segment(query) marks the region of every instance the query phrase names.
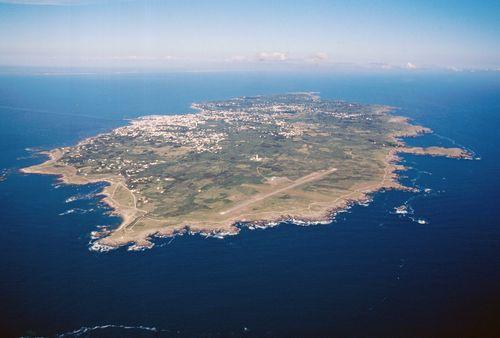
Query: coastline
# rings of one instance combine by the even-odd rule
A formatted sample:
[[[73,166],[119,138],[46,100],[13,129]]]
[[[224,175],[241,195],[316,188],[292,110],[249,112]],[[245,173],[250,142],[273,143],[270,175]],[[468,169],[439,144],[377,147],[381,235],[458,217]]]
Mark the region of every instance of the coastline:
[[[402,138],[414,137],[427,133],[432,133],[431,129],[418,125],[410,124],[408,118],[400,116],[391,116],[391,121],[404,124],[407,129],[387,135],[398,145],[389,149],[384,159],[385,168],[383,174],[375,180],[356,186],[351,187],[348,193],[340,196],[335,196],[331,201],[313,202],[305,209],[270,212],[257,212],[259,219],[254,219],[252,213],[241,213],[219,221],[205,222],[184,220],[181,225],[166,225],[164,220],[148,217],[148,212],[137,208],[137,206],[128,206],[121,204],[114,198],[114,194],[118,188],[122,188],[129,192],[135,201],[135,195],[126,187],[124,178],[120,176],[97,176],[87,177],[79,175],[76,168],[65,164],[58,163],[59,159],[63,156],[68,147],[58,148],[48,151],[40,152],[50,157],[46,162],[19,170],[28,174],[56,175],[62,183],[79,185],[92,183],[105,182],[109,184],[98,194],[104,196],[103,200],[122,221],[117,228],[108,230],[94,231],[90,249],[96,251],[109,251],[129,244],[128,250],[134,251],[148,249],[154,246],[152,239],[178,236],[185,234],[199,234],[203,236],[221,238],[239,233],[242,225],[251,229],[272,227],[283,222],[291,222],[301,225],[329,223],[334,220],[337,214],[346,210],[356,204],[368,203],[371,199],[371,195],[382,190],[414,190],[403,185],[398,182],[399,176],[397,172],[405,170],[404,166],[400,164],[401,158],[397,155],[401,153],[420,155],[441,156],[450,158],[467,159],[472,159],[471,155],[462,148],[422,147],[407,147]],[[157,225],[144,230],[129,229],[140,219]],[[313,204],[320,209],[316,211],[310,211]]]
[[[27,174],[52,175],[57,176],[57,180],[63,184],[74,185],[80,185],[96,183],[109,183],[96,195],[105,197],[101,200],[105,203],[112,209],[112,214],[120,217],[122,221],[118,227],[111,231],[117,231],[133,222],[143,211],[136,208],[132,208],[119,204],[113,197],[113,193],[118,186],[123,186],[124,182],[123,178],[119,176],[109,177],[99,177],[89,178],[78,175],[75,167],[65,165],[57,164],[57,167],[52,166],[61,158],[64,153],[66,148],[57,148],[50,151],[43,151],[39,153],[50,157],[47,161],[40,163],[40,164],[20,169],[20,172]]]

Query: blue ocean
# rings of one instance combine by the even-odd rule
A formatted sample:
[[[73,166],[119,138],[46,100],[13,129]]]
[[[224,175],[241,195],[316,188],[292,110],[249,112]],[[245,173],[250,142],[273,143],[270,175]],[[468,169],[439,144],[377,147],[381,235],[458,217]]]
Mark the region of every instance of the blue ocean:
[[[377,337],[494,336],[500,334],[500,152],[500,73],[429,73],[421,72],[357,74],[207,72],[201,73],[44,75],[0,75],[0,174],[6,178],[0,184],[0,336],[99,337],[204,337],[220,336],[281,337]],[[415,145],[463,146],[481,159],[472,161],[405,155],[402,162],[410,168],[400,176],[405,185],[421,188],[421,192],[388,191],[374,194],[371,204],[355,206],[328,225],[302,226],[287,223],[267,230],[244,230],[237,236],[221,239],[187,236],[156,241],[154,249],[133,253],[122,249],[100,254],[89,250],[90,233],[99,226],[116,226],[120,220],[112,215],[96,194],[103,185],[72,186],[60,185],[54,177],[20,174],[17,169],[44,161],[39,151],[73,144],[86,137],[126,124],[127,120],[141,115],[187,113],[192,102],[271,93],[317,91],[324,98],[393,105],[416,122],[432,128],[436,133],[407,141]],[[396,214],[395,207],[406,205],[409,214]]]

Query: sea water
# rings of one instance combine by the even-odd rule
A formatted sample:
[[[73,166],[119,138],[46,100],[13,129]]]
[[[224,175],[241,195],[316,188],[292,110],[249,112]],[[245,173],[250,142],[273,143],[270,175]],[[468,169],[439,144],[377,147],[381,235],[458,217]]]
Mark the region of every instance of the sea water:
[[[6,178],[0,186],[0,336],[133,336],[332,336],[420,336],[482,334],[495,329],[495,318],[499,311],[500,281],[499,174],[500,74],[491,73],[314,74],[310,73],[232,73],[100,74],[47,76],[39,75],[5,75],[0,77],[0,167]],[[376,193],[368,206],[355,206],[329,224],[304,227],[288,223],[268,229],[244,230],[238,235],[222,239],[187,236],[155,241],[155,249],[129,253],[125,248],[105,253],[88,251],[93,231],[116,226],[119,222],[96,194],[103,185],[71,186],[58,184],[54,177],[20,174],[17,169],[44,161],[36,152],[54,147],[72,145],[82,139],[127,123],[127,119],[150,114],[190,113],[190,103],[203,100],[220,100],[236,96],[281,93],[299,91],[317,91],[325,98],[392,105],[417,122],[434,129],[435,134],[409,140],[412,145],[462,145],[473,151],[480,160],[469,161],[405,155],[402,162],[410,169],[402,173],[401,182],[420,189],[419,193],[396,191]],[[404,204],[406,213],[394,211]]]

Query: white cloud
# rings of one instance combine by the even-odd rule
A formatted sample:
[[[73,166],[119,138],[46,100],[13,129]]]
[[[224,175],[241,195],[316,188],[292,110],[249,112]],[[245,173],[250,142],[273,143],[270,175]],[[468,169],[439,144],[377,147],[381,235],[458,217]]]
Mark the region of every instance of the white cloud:
[[[260,61],[285,61],[289,59],[288,54],[283,52],[261,52],[257,54],[257,59]]]
[[[407,62],[406,67],[408,69],[416,69],[417,67],[416,65],[410,62]]]
[[[323,52],[318,52],[312,56],[311,61],[316,62],[323,62],[329,60],[329,55],[327,53]]]

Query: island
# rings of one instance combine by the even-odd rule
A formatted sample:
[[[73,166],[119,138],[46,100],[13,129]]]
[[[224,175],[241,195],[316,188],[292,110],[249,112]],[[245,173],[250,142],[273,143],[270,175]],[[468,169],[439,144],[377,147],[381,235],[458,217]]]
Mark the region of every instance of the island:
[[[93,232],[94,239],[90,249],[103,251],[127,245],[129,250],[152,248],[154,237],[170,237],[188,233],[219,237],[237,234],[244,225],[250,228],[271,226],[286,221],[302,224],[329,222],[341,211],[356,203],[366,203],[374,192],[386,189],[409,189],[398,182],[398,173],[406,168],[399,164],[399,153],[471,159],[471,154],[464,149],[435,147],[407,147],[402,138],[432,132],[428,128],[410,123],[408,118],[394,115],[395,107],[321,99],[317,93],[292,93],[279,95],[246,97],[192,104],[193,112],[188,114],[144,116],[133,120],[127,125],[83,140],[74,146],[55,149],[46,153],[50,158],[41,164],[22,169],[26,173],[58,175],[63,182],[69,184],[108,183],[102,192],[104,200],[122,220],[120,226]]]

